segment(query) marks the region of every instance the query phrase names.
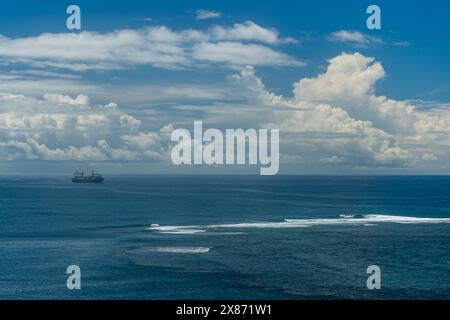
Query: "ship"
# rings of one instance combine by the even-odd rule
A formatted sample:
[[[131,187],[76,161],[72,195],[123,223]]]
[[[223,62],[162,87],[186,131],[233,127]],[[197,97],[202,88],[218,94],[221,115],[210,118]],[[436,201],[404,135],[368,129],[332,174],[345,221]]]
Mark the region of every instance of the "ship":
[[[77,183],[103,183],[104,179],[101,174],[95,174],[93,170],[91,174],[92,175],[84,175],[84,171],[80,172],[76,171],[73,175],[72,182]]]

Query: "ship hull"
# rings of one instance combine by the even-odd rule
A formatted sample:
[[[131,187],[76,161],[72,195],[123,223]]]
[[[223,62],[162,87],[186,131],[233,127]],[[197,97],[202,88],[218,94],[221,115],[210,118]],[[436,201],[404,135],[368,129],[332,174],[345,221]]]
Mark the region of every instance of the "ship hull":
[[[103,179],[94,179],[96,180],[92,179],[93,180],[87,179],[72,179],[72,182],[77,183],[103,183]]]

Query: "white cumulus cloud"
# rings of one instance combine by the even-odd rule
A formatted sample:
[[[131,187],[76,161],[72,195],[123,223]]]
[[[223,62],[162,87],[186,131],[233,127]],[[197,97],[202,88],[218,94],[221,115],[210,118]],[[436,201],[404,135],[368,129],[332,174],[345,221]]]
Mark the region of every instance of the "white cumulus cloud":
[[[334,42],[344,42],[351,43],[357,46],[364,47],[371,45],[379,45],[384,43],[384,41],[378,37],[372,36],[353,30],[340,30],[330,34],[328,37],[328,40]]]
[[[204,20],[208,19],[217,18],[221,17],[222,14],[220,12],[211,10],[206,10],[200,9],[196,11],[196,19],[200,20]]]

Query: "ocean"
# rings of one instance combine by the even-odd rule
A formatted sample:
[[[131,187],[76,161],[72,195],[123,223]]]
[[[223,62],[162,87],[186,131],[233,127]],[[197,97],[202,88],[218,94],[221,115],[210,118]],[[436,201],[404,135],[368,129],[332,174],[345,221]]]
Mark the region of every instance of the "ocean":
[[[106,176],[104,184],[72,184],[70,176],[0,176],[0,299],[450,299],[450,176],[260,176],[120,175]],[[68,290],[66,267],[77,264],[81,271],[81,290]],[[366,283],[369,276],[366,271],[369,265],[378,265],[381,271],[381,290],[368,290]]]

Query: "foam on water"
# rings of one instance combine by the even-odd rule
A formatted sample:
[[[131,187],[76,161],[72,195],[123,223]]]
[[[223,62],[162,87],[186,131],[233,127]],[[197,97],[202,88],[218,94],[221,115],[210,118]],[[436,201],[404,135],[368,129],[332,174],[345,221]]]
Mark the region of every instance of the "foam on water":
[[[206,253],[210,251],[210,247],[158,247],[160,248],[155,248],[155,250],[154,251],[166,253],[176,253],[189,254],[189,253],[193,254],[202,253]]]
[[[381,215],[371,215],[342,215],[338,218],[312,219],[287,219],[277,222],[254,222],[231,224],[202,225],[180,226],[160,226],[156,224],[153,224],[146,229],[162,233],[181,234],[191,234],[207,232],[208,230],[232,228],[240,228],[244,229],[249,228],[297,228],[321,225],[354,225],[371,226],[377,223],[417,224],[427,224],[450,223],[450,218],[434,218],[412,217],[403,216]]]

